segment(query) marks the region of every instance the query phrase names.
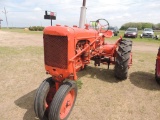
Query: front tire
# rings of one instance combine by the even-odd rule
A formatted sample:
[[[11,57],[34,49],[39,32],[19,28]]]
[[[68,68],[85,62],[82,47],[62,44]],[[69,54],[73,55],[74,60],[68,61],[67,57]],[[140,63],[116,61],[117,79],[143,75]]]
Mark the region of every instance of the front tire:
[[[50,107],[49,116],[49,120],[66,120],[69,116],[72,110],[75,103],[76,98],[77,94],[77,86],[75,81],[73,81],[69,80],[62,84],[56,93],[53,99]]]
[[[50,104],[56,91],[55,87],[55,83],[52,79],[52,77],[45,79],[41,84],[37,90],[34,103],[34,110],[37,117],[41,120],[49,120],[47,119],[48,117],[48,113]]]
[[[120,41],[120,42],[116,57],[115,66],[114,73],[115,71],[115,77],[120,80],[123,80],[127,78],[128,72],[128,67],[129,61],[131,58],[131,54],[130,56],[132,47],[132,41],[130,40],[124,40]]]

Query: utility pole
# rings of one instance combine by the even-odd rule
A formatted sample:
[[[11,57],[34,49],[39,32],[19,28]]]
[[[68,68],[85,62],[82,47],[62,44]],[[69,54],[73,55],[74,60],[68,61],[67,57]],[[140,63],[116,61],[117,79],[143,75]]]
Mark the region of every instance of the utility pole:
[[[86,8],[87,10],[86,5],[86,0],[83,0],[83,4],[82,4],[80,16],[79,25],[80,28],[83,28],[85,23],[86,17]]]
[[[1,21],[3,21],[0,17],[0,30],[1,28]]]
[[[4,11],[1,11],[5,14],[7,26],[8,29],[8,24],[7,13],[8,13],[5,8],[4,6]]]

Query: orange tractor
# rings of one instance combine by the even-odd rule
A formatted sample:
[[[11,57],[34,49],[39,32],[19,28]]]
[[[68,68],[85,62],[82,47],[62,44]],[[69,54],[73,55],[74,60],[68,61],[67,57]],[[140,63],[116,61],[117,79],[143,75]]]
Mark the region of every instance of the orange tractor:
[[[132,46],[132,41],[128,40],[125,40],[120,37],[114,44],[109,44],[105,42],[105,39],[111,37],[113,33],[108,30],[109,24],[107,20],[103,19],[99,19],[95,21],[96,25],[92,26],[86,24],[84,28],[80,28],[76,26],[71,27],[58,25],[54,26],[50,26],[45,28],[43,33],[44,47],[44,57],[46,73],[51,75],[51,77],[44,80],[38,89],[36,95],[34,105],[34,109],[37,116],[42,120],[66,120],[68,117],[75,103],[77,95],[77,84],[76,86],[77,75],[76,73],[80,70],[84,69],[93,59],[95,66],[100,66],[100,64],[104,64],[108,65],[108,69],[110,64],[114,64],[115,65],[114,69],[115,77],[121,80],[126,79],[127,77],[128,70],[132,63],[132,56],[131,52]]]
[[[157,55],[156,64],[155,74],[155,78],[158,84],[160,84],[160,47],[159,47]]]

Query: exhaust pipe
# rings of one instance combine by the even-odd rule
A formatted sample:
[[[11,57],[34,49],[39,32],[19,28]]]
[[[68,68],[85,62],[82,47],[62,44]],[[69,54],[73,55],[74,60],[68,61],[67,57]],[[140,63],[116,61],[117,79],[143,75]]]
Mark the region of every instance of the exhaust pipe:
[[[87,10],[86,5],[86,0],[83,0],[83,4],[82,4],[80,16],[79,25],[80,28],[83,28],[85,23],[86,17],[86,8]]]

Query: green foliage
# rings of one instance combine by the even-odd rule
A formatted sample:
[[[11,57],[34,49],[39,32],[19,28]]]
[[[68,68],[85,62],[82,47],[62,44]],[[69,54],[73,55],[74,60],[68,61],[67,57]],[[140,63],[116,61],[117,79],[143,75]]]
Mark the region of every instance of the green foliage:
[[[160,29],[160,23],[156,24],[151,23],[147,22],[146,23],[144,22],[128,22],[130,23],[126,23],[121,26],[120,30],[125,30],[130,27],[135,27],[139,29],[137,30],[143,30],[145,28],[151,28],[156,29]]]
[[[81,89],[83,84],[81,80],[80,79],[76,81],[76,83],[79,89]]]
[[[142,23],[142,29],[147,28],[152,28],[152,23]]]
[[[32,26],[28,28],[30,29],[28,30],[33,31],[43,31],[44,27],[40,26]]]

